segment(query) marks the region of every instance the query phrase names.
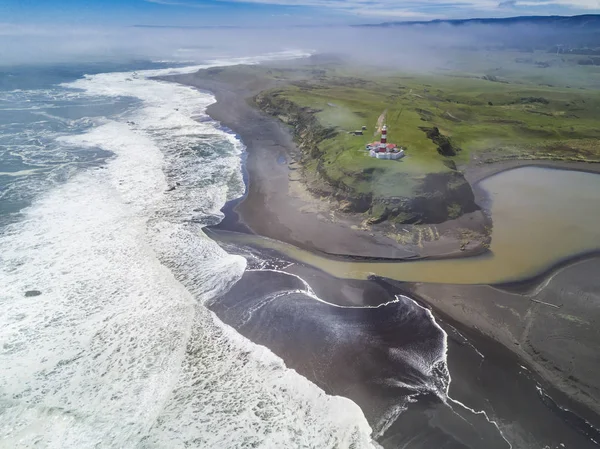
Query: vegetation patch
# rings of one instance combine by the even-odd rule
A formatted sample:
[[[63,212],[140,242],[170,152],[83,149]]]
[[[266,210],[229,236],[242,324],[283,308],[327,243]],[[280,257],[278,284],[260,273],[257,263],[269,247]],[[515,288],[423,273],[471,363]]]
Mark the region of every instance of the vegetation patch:
[[[549,104],[549,100],[543,97],[523,97],[519,100],[521,104],[533,104],[537,103],[546,105]]]

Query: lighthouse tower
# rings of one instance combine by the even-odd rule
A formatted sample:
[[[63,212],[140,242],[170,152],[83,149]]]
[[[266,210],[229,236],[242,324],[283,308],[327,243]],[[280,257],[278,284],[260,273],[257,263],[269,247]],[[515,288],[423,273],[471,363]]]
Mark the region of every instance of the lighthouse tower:
[[[387,146],[387,127],[385,124],[382,128],[381,133],[381,138],[379,146],[380,151],[381,150],[385,150]]]

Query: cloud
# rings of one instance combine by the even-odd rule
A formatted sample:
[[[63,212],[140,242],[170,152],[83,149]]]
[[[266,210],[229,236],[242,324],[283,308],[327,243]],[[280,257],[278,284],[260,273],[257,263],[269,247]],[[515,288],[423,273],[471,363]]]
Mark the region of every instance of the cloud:
[[[442,25],[432,27],[378,28],[359,28],[344,26],[297,27],[280,25],[282,18],[273,18],[267,13],[270,26],[242,27],[232,32],[230,28],[214,26],[183,26],[134,27],[117,25],[75,26],[0,23],[0,65],[31,63],[107,61],[127,61],[134,59],[202,61],[260,54],[292,49],[308,49],[320,52],[349,54],[352,58],[368,64],[379,63],[372,50],[386,45],[385,65],[396,65],[404,69],[432,70],[448,64],[458,64],[466,48],[486,48],[490,43],[505,42],[555,42],[555,36],[562,36],[562,31],[524,24],[507,27],[496,27],[479,24],[457,27]],[[397,10],[385,17],[412,17],[410,10]],[[372,11],[361,12],[366,16],[370,13],[377,15],[382,12],[373,6]],[[272,11],[281,14],[291,12],[295,21],[295,11]],[[534,0],[515,0],[515,2],[531,2]],[[433,15],[438,10],[429,8]],[[499,0],[494,0],[495,9]],[[469,58],[477,53],[469,53]],[[316,20],[311,16],[313,25]]]
[[[533,9],[551,6],[564,9],[566,14],[574,10],[600,11],[600,0],[499,0],[444,0],[290,0],[215,0],[210,4],[196,0],[144,0],[148,2],[166,5],[196,8],[220,4],[224,5],[234,3],[269,5],[290,8],[296,8],[301,7],[325,10],[358,17],[413,19],[429,19],[442,18],[450,16],[471,16],[475,13],[484,14],[492,14],[499,9],[531,11]]]
[[[474,9],[492,9],[497,6],[497,2],[493,0],[427,0],[421,1],[409,0],[279,0],[214,0],[213,7],[217,3],[226,4],[236,3],[268,5],[295,8],[300,7],[325,9],[358,16],[386,17],[427,18],[435,18],[441,15],[432,13],[431,11],[439,8]],[[164,5],[190,7],[195,8],[209,6],[205,3],[190,1],[168,0],[144,0],[148,2]]]
[[[257,3],[284,6],[301,6],[308,7],[325,8],[362,15],[395,15],[399,16],[404,14],[411,15],[440,7],[468,8],[477,7],[484,7],[495,6],[495,2],[488,0],[426,0],[422,1],[408,0],[296,0],[218,0],[241,3]]]
[[[28,24],[0,22],[0,38],[7,37],[22,37],[26,36],[31,37],[44,37],[57,35],[57,34],[74,37],[92,37],[108,33],[108,31],[103,31],[102,29],[77,26],[71,26],[67,28],[59,25],[47,25],[41,26],[38,24]]]
[[[548,6],[552,5],[563,6],[571,8],[591,10],[600,10],[600,0],[550,0],[548,1],[525,1],[521,2],[517,1],[517,6]]]
[[[234,3],[249,3],[285,6],[299,6],[331,9],[360,15],[409,16],[418,14],[427,15],[426,11],[433,11],[437,9],[474,10],[492,10],[498,7],[498,2],[491,0],[425,0],[421,1],[409,0],[216,0],[221,2]],[[572,9],[600,10],[600,0],[506,0],[499,3],[505,7],[534,6],[545,6],[554,5]],[[161,1],[171,1],[169,0],[157,0]]]

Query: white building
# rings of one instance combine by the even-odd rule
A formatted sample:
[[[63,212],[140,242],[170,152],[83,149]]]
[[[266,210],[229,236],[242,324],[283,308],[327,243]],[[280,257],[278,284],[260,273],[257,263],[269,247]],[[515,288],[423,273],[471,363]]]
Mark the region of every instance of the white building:
[[[387,127],[388,126],[384,125],[381,134],[381,138],[379,142],[374,142],[366,145],[366,149],[369,150],[369,155],[376,158],[380,159],[395,160],[404,157],[405,153],[402,148],[398,148],[396,144],[387,143]]]

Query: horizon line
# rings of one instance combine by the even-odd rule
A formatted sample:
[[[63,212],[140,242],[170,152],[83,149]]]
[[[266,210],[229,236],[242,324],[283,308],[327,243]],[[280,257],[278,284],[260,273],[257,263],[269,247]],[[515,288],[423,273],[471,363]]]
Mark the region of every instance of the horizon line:
[[[426,20],[406,20],[390,21],[370,23],[348,24],[334,23],[336,24],[318,24],[320,25],[308,24],[282,25],[282,27],[310,28],[333,27],[354,27],[395,25],[428,24],[460,22],[493,21],[502,21],[522,19],[569,19],[589,17],[590,18],[600,18],[600,14],[586,14],[564,15],[550,14],[552,15],[524,15],[501,17],[483,17],[434,19]],[[146,24],[135,24],[130,27],[137,28],[162,28],[185,29],[256,29],[265,28],[266,25],[245,26],[243,25],[174,25],[168,24],[164,25]],[[268,28],[274,28],[270,24]]]

